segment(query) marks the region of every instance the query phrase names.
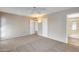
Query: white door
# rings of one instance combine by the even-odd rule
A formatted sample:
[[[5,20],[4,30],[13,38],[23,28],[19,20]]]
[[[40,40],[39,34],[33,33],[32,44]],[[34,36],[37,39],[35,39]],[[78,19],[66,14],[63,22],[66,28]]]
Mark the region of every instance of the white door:
[[[32,20],[30,20],[30,34],[34,34],[35,32],[34,21]]]
[[[38,22],[35,22],[35,31],[38,35]]]
[[[45,17],[42,21],[42,35],[46,37],[48,36],[48,19],[46,18]]]

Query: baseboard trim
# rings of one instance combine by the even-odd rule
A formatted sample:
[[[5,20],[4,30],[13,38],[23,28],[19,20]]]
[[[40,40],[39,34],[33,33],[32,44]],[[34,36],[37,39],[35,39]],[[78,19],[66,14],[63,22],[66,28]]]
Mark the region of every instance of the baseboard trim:
[[[63,43],[67,43],[59,40],[55,40],[57,39],[47,36],[44,36],[40,34],[37,35],[50,39],[58,41]]]
[[[5,39],[3,38],[2,37],[0,41],[7,40],[9,40],[21,37],[25,36],[34,35],[32,34],[25,34],[27,35],[22,35],[10,38]]]

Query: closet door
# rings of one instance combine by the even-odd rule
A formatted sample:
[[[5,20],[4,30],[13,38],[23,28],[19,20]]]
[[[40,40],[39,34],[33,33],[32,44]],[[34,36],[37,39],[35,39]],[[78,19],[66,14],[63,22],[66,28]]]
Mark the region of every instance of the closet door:
[[[33,25],[35,25],[33,20],[30,20],[30,34],[34,34],[35,32],[35,26]]]
[[[46,37],[48,37],[48,19],[46,18],[45,17],[42,21],[42,35]]]

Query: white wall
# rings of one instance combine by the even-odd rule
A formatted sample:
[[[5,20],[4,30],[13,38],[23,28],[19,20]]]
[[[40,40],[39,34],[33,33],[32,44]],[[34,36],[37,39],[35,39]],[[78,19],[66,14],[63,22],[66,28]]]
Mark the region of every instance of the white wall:
[[[79,8],[73,8],[71,9],[62,11],[54,13],[52,13],[47,16],[48,18],[48,37],[53,39],[59,41],[66,43],[67,42],[66,38],[67,40],[66,31],[66,20],[67,20],[66,16],[69,14],[75,13],[79,13]]]
[[[66,15],[59,14],[55,14],[50,16],[49,15],[48,22],[48,37],[62,42],[65,42],[66,34],[66,17],[63,17]],[[52,18],[52,16],[53,16],[53,17]]]
[[[2,23],[1,21],[2,25],[1,23],[1,31],[2,41],[4,39],[8,39],[21,36],[28,35],[29,33],[29,20],[27,20],[27,18],[23,16],[14,15],[12,14],[2,13],[1,18]]]

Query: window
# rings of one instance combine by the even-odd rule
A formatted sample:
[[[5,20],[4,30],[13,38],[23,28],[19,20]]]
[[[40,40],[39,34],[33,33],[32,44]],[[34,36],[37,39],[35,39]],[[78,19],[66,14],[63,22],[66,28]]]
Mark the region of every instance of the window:
[[[77,30],[77,22],[72,22],[72,30]]]

